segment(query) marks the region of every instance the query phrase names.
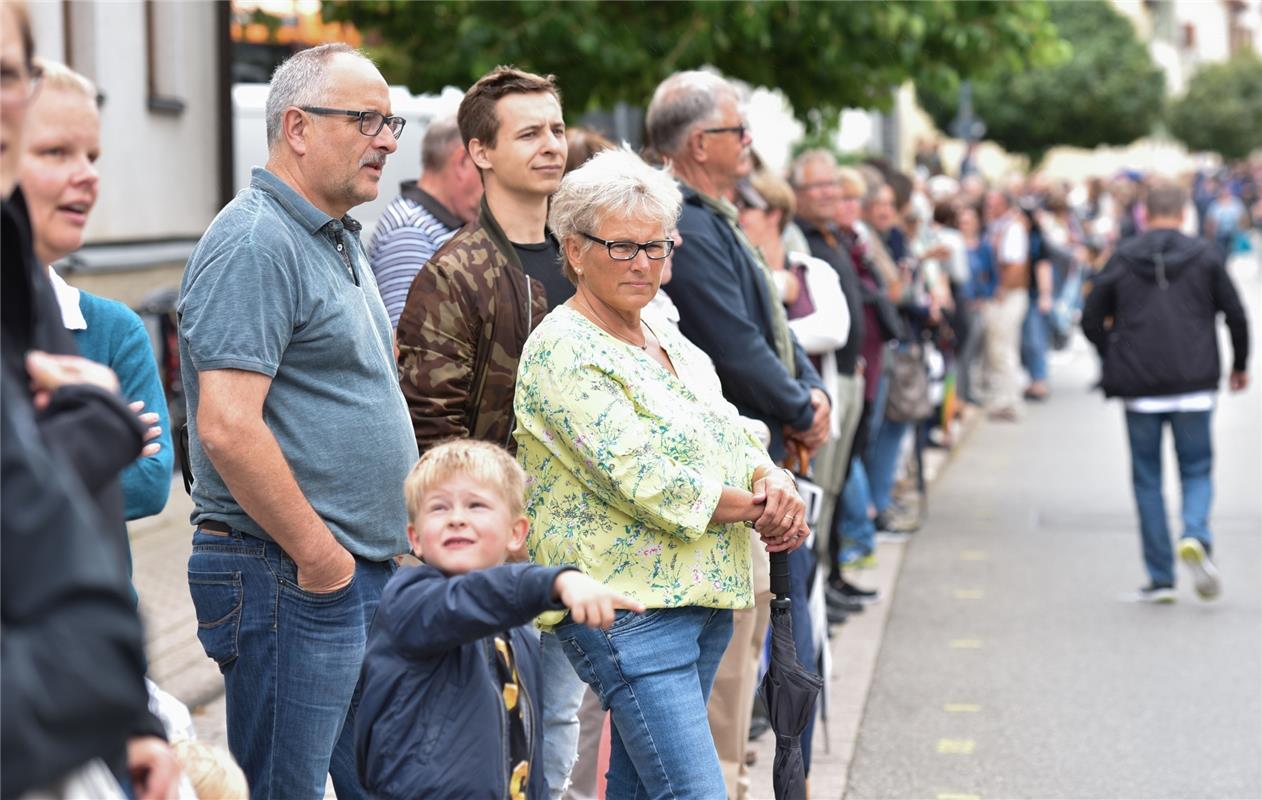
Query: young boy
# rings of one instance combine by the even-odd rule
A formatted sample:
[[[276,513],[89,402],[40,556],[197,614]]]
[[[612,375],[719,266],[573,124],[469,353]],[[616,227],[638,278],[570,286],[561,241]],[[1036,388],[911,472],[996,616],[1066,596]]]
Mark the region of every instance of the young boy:
[[[540,685],[537,639],[526,625],[541,612],[568,608],[574,621],[603,629],[613,623],[616,608],[642,612],[643,606],[612,591],[573,568],[504,563],[524,543],[529,525],[524,513],[525,475],[505,450],[483,441],[457,440],[431,448],[412,470],[403,485],[409,514],[408,536],[423,565],[400,570],[386,586],[368,640],[362,675],[363,696],[356,717],[356,751],[361,780],[371,796],[381,798],[545,798],[542,766],[535,764],[541,752]]]

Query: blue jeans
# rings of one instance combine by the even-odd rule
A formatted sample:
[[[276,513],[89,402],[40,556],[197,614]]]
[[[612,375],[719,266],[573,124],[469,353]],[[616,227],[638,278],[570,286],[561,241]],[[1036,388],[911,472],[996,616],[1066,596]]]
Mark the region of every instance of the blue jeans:
[[[198,636],[207,655],[216,661],[225,677],[229,750],[247,775],[252,798],[323,798],[329,774],[340,800],[366,797],[358,777],[354,751],[354,713],[359,697],[358,679],[367,635],[384,586],[396,569],[394,561],[374,562],[357,559],[355,575],[348,587],[326,594],[312,594],[297,587],[296,565],[278,545],[237,531],[222,535],[198,529],[193,536],[193,550],[188,563],[188,580],[198,622]]]
[[[892,493],[904,439],[911,427],[910,423],[882,419],[872,439],[868,455],[867,475],[871,498],[878,513],[888,510],[892,502]]]
[[[1143,413],[1126,411],[1126,419],[1131,453],[1133,489],[1139,516],[1144,559],[1150,578],[1154,584],[1173,585],[1175,581],[1174,557],[1162,491],[1162,439],[1164,426],[1168,423],[1173,433],[1181,482],[1183,536],[1198,539],[1209,552],[1212,548],[1212,537],[1208,527],[1208,519],[1212,498],[1212,460],[1211,411],[1193,412]]]
[[[856,455],[852,457],[851,472],[843,488],[841,504],[841,514],[835,516],[841,519],[842,529],[842,561],[848,560],[853,556],[861,557],[872,553],[875,547],[875,524],[868,511],[872,497],[863,460]]]
[[[571,665],[560,641],[554,634],[545,632],[540,637],[543,692],[541,713],[543,726],[542,763],[550,798],[556,799],[563,796],[576,760],[580,731],[578,715],[586,687]]]
[[[732,611],[697,607],[651,609],[642,614],[620,611],[610,630],[593,629],[568,621],[554,629],[578,675],[589,684],[612,715],[610,760],[607,778],[608,800],[640,800],[674,798],[723,798],[727,792],[709,726],[706,705],[719,663],[732,634]]]
[[[1036,303],[1031,302],[1024,319],[1021,336],[1021,362],[1029,374],[1032,381],[1046,381],[1048,377],[1048,352],[1050,341],[1050,329],[1051,321],[1049,315],[1038,310]]]

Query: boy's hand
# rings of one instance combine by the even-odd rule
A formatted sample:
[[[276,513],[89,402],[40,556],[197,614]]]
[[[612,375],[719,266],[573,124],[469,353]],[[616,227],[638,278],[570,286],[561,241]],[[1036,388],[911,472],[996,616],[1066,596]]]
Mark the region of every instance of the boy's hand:
[[[570,610],[573,621],[595,628],[607,629],[614,622],[616,609],[623,609],[641,613],[645,610],[643,605],[608,588],[579,571],[568,570],[558,575],[554,583],[554,596]]]

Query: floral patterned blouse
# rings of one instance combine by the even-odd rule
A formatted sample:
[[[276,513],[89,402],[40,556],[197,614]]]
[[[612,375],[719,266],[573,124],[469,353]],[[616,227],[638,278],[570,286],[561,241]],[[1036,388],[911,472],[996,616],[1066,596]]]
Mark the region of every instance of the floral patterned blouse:
[[[533,561],[541,564],[577,566],[593,578],[651,608],[676,607],[748,608],[752,605],[750,536],[744,524],[709,525],[724,486],[749,488],[755,467],[771,462],[765,450],[742,425],[735,408],[727,402],[698,395],[645,352],[610,335],[564,304],[551,312],[527,339],[519,364],[515,401],[518,459],[530,479],[527,514],[532,524],[527,544]],[[667,324],[652,329],[680,376],[707,368],[704,354]],[[550,612],[538,620],[545,629],[559,623],[565,612]]]

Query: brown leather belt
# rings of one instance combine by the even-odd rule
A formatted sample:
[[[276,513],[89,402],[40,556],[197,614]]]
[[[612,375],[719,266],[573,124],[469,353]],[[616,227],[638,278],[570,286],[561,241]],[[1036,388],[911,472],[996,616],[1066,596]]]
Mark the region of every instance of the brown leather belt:
[[[197,524],[199,528],[206,532],[223,535],[228,535],[232,532],[230,526],[222,522],[215,520],[205,520]]]

